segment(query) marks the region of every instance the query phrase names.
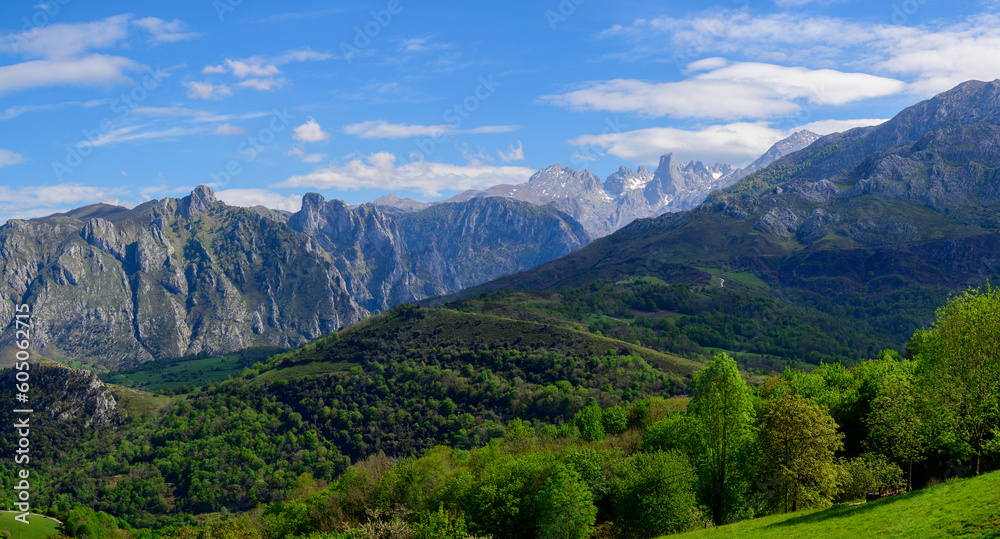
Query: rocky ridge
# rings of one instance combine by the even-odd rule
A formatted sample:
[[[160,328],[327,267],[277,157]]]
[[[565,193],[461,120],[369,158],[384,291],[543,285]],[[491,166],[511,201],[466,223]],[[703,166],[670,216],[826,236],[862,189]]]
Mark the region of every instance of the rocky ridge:
[[[558,164],[540,170],[525,183],[516,185],[502,184],[483,190],[469,190],[452,197],[449,201],[465,201],[479,197],[503,197],[526,201],[537,205],[552,204],[579,221],[593,238],[603,237],[640,218],[647,218],[667,212],[683,211],[697,206],[712,192],[731,185],[747,174],[757,170],[786,155],[806,147],[820,137],[808,131],[800,131],[777,143],[753,163],[744,169],[736,169],[727,164],[706,165],[698,160],[681,165],[673,153],[662,156],[657,168],[652,172],[641,166],[635,170],[622,166],[603,181],[588,171],[576,171]]]
[[[230,207],[219,201],[208,187],[200,186],[187,197],[146,202],[132,210],[99,204],[42,219],[12,220],[0,228],[0,272],[3,276],[0,323],[5,329],[0,348],[9,352],[15,303],[24,302],[32,306],[32,343],[43,356],[75,359],[117,368],[148,360],[202,353],[219,354],[254,346],[296,346],[398,303],[451,292],[565,255],[590,241],[580,224],[554,208],[541,208],[509,199],[438,205],[423,212],[383,211],[370,203],[353,209],[340,201],[326,201],[319,194],[306,194],[300,211],[291,215],[262,208]]]

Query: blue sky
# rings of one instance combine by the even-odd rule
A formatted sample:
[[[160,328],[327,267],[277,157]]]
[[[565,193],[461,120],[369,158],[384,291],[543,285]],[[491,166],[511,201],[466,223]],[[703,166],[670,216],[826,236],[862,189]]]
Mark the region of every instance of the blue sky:
[[[680,159],[745,165],[782,137],[804,127],[823,134],[884,121],[906,106],[970,79],[991,80],[1000,77],[1000,19],[997,1],[883,0],[870,1],[736,0],[716,3],[573,0],[494,2],[424,2],[408,0],[361,2],[218,0],[133,2],[50,0],[4,3],[0,32],[0,220],[40,216],[100,201],[131,206],[153,198],[182,196],[201,183],[211,185],[226,203],[296,210],[306,191],[358,204],[386,193],[434,201],[468,188],[526,181],[534,170],[558,163],[605,177],[622,164],[655,166],[659,155],[674,151]]]

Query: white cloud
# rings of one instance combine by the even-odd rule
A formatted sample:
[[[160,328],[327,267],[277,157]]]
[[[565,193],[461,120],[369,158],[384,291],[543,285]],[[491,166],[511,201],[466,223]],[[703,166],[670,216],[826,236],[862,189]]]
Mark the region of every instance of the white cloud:
[[[324,153],[306,154],[302,149],[294,147],[286,151],[285,155],[299,157],[303,162],[310,163],[316,163],[324,160],[328,155]]]
[[[278,67],[292,62],[315,61],[327,60],[334,57],[333,54],[314,51],[310,49],[290,50],[277,56],[263,56],[259,55],[243,59],[226,59],[222,64],[205,66],[200,72],[204,74],[219,74],[230,73],[238,79],[244,79],[234,85],[238,87],[244,87],[253,88],[259,91],[269,91],[284,86],[288,81],[280,76],[282,72]]]
[[[519,161],[524,160],[524,155],[522,143],[518,140],[516,149],[512,144],[509,148],[507,152],[498,149],[498,154],[503,162]]]
[[[330,137],[329,132],[324,132],[318,123],[314,118],[310,117],[305,124],[298,126],[293,129],[293,138],[305,142],[317,143],[327,141]]]
[[[656,166],[660,156],[673,151],[681,161],[698,160],[709,163],[724,162],[737,166],[750,162],[760,156],[773,144],[786,136],[783,132],[758,123],[739,122],[730,124],[710,126],[697,130],[670,128],[653,128],[599,135],[584,135],[571,140],[572,145],[593,150],[602,150],[611,155],[637,163]]]
[[[116,205],[131,205],[121,199],[128,196],[126,190],[119,188],[107,188],[70,183],[51,185],[13,187],[0,185],[0,223],[12,218],[20,218],[24,219],[49,215],[84,205],[100,202]]]
[[[216,85],[208,82],[203,82],[191,81],[183,83],[188,89],[187,96],[193,98],[211,100],[219,100],[233,95],[231,88],[224,84],[220,84]]]
[[[23,32],[10,34],[0,41],[0,52],[25,58],[24,62],[0,66],[0,94],[39,87],[64,85],[79,86],[107,86],[132,82],[127,72],[139,70],[141,66],[133,60],[120,56],[93,53],[94,49],[127,48],[131,28],[143,28],[152,33],[154,41],[164,42],[187,38],[188,34],[177,33],[184,25],[179,19],[169,22],[154,18],[134,20],[126,14],[86,23],[58,24],[34,27]]]
[[[907,78],[909,92],[918,97],[927,97],[972,79],[993,81],[1000,73],[1000,15],[989,12],[968,16],[964,20],[940,19],[917,25],[912,24],[913,14],[887,8],[883,20],[871,22],[787,12],[757,16],[746,10],[708,11],[697,17],[638,19],[629,25],[615,25],[600,33],[600,38],[621,40],[632,47],[627,52],[609,54],[618,59],[672,62],[688,72],[696,71],[702,56],[721,53],[731,57],[774,63],[847,68],[877,75]]]
[[[98,87],[126,83],[132,81],[124,72],[139,70],[139,65],[124,57],[95,54],[76,59],[36,60],[0,67],[0,95],[11,92],[39,87],[65,85]]]
[[[27,31],[10,35],[5,39],[0,41],[0,51],[32,58],[69,59],[86,53],[93,49],[106,49],[116,46],[127,38],[129,26],[129,15],[118,15],[94,22],[67,24],[52,24],[47,26],[35,27]]]
[[[519,126],[486,126],[464,130],[460,130],[449,124],[431,125],[419,125],[396,123],[389,123],[378,119],[378,121],[368,121],[346,125],[343,129],[344,133],[364,139],[393,139],[419,137],[433,137],[466,134],[485,134],[510,132],[519,129]]]
[[[729,60],[719,57],[712,57],[692,62],[686,66],[685,72],[690,73],[715,70],[726,66],[730,64]]]
[[[236,87],[251,87],[259,91],[269,91],[283,86],[287,81],[282,78],[252,78],[236,83]]]
[[[1000,57],[997,53],[1000,48],[1000,15],[981,15],[964,22],[933,30],[925,27],[892,27],[881,29],[880,36],[887,57],[875,66],[879,69],[913,77],[912,93],[924,97],[949,89],[962,82],[973,79],[990,81],[1000,77]]]
[[[250,188],[246,189],[232,189],[217,191],[215,196],[228,205],[246,207],[261,206],[293,212],[299,211],[301,207],[301,196],[291,195],[282,195],[265,189]]]
[[[178,19],[167,21],[154,17],[146,17],[134,21],[133,24],[148,31],[151,35],[151,41],[156,44],[176,42],[200,37],[201,33],[191,32],[187,32],[187,25]]]
[[[542,96],[541,101],[577,110],[587,110],[635,113],[649,117],[704,118],[732,119],[747,118],[764,118],[791,114],[801,109],[799,102],[806,101],[814,105],[840,105],[860,100],[899,93],[905,88],[905,82],[861,73],[846,73],[828,69],[812,70],[804,68],[745,62],[725,65],[680,82],[653,82],[625,79],[586,83],[582,88],[561,94]]]
[[[879,97],[901,93],[905,88],[905,83],[898,80],[861,73],[849,73],[828,69],[813,70],[801,67],[787,67],[764,63],[746,62],[728,65],[696,77],[699,81],[721,81],[762,86],[771,90],[781,97],[787,99],[804,98],[813,104],[842,105],[870,98]]]
[[[399,189],[419,191],[426,196],[439,196],[442,191],[463,190],[475,188],[479,189],[502,183],[524,183],[535,171],[526,167],[470,165],[456,165],[419,161],[397,165],[395,156],[385,151],[369,155],[366,159],[354,159],[342,165],[331,165],[308,174],[294,176],[271,187],[295,187],[351,189],[373,188],[394,190]]]
[[[258,63],[254,63],[238,60],[233,60],[227,59],[225,62],[226,67],[238,78],[245,78],[249,76],[260,77],[264,77],[277,75],[281,73],[276,65],[262,65]]]
[[[234,125],[226,123],[217,126],[213,133],[217,135],[241,135],[245,134],[245,129],[239,126]]]
[[[844,120],[823,120],[795,126],[788,129],[778,129],[763,122],[752,123],[742,122],[707,126],[699,129],[652,128],[616,133],[580,136],[568,141],[571,145],[588,150],[573,157],[579,160],[594,160],[595,154],[607,154],[645,165],[655,166],[663,154],[675,153],[680,161],[698,160],[708,163],[722,162],[737,166],[746,165],[764,153],[776,142],[798,131],[807,130],[822,135],[845,131],[857,127],[877,125],[888,120],[882,119],[848,119]]]
[[[26,160],[24,156],[10,150],[4,149],[0,149],[0,168],[21,163]]]

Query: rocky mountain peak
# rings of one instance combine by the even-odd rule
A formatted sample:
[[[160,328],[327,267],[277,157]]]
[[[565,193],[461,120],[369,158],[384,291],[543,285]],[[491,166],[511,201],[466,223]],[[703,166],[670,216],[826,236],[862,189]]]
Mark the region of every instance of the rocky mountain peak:
[[[616,197],[627,191],[640,189],[646,185],[652,178],[652,174],[643,166],[639,166],[636,171],[624,166],[620,166],[618,170],[607,178],[604,183],[604,187],[605,191],[609,196]]]
[[[180,214],[189,219],[206,212],[214,205],[219,202],[213,190],[209,187],[205,185],[200,185],[193,190],[191,194],[182,199],[178,209]]]
[[[325,202],[325,198],[320,193],[310,192],[303,195],[302,208],[306,208],[307,206],[311,208],[317,208],[322,207]]]
[[[785,156],[800,150],[810,145],[823,137],[807,130],[801,130],[774,144],[763,155],[746,167],[737,171],[734,175],[734,180],[737,180],[764,168]]]

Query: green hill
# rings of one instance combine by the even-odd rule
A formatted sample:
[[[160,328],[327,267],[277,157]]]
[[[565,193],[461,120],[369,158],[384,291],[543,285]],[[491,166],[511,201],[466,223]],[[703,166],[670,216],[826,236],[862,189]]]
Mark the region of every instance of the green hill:
[[[706,530],[671,536],[688,539],[706,537],[807,538],[918,537],[924,538],[943,537],[1000,537],[1000,471],[976,477],[952,481],[899,496],[887,498],[868,503],[771,516]]]
[[[127,372],[129,381],[164,387],[179,383],[204,386],[181,397],[156,396],[130,387],[112,386],[123,421],[76,435],[70,444],[58,419],[38,428],[38,453],[46,470],[43,491],[53,498],[66,496],[140,526],[181,524],[190,516],[216,512],[223,506],[235,511],[285,499],[304,472],[321,481],[332,481],[352,463],[381,453],[392,458],[411,457],[442,443],[469,450],[503,434],[505,425],[515,417],[539,426],[566,424],[585,406],[596,404],[604,408],[626,405],[645,398],[683,394],[691,376],[703,363],[562,325],[440,308],[431,310],[404,304],[293,351],[276,355],[223,381],[211,381],[221,371],[211,371],[209,359],[155,363]]]

